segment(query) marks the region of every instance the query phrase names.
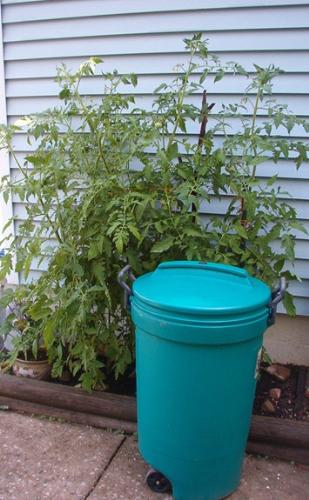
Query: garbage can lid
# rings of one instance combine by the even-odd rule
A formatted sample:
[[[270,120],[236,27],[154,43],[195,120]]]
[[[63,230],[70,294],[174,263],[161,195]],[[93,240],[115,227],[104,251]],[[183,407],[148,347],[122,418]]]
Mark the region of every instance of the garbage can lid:
[[[192,261],[171,261],[160,264],[154,272],[143,275],[136,280],[133,285],[133,296],[145,303],[160,309],[196,314],[237,314],[250,310],[254,310],[269,304],[271,293],[269,286],[257,279],[250,276],[245,269],[229,265],[217,263]]]

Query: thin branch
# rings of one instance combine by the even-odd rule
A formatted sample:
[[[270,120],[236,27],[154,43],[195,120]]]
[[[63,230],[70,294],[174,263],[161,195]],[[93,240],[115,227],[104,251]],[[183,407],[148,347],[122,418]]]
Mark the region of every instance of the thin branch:
[[[207,93],[205,89],[203,92],[201,111],[201,119],[202,117],[201,123],[198,142],[198,147],[199,151],[201,149],[204,142],[208,120],[208,115],[209,113],[215,105],[215,103],[211,103],[209,106],[207,103]],[[194,222],[196,222],[197,207],[195,203],[192,203],[191,209],[194,214]],[[190,194],[196,197],[197,193],[194,189]],[[197,179],[196,177],[195,175],[195,179]]]
[[[216,103],[212,103],[209,105],[207,105],[207,93],[205,89],[203,92],[202,102],[201,113],[202,118],[199,136],[198,145],[199,148],[202,147],[206,132],[206,128],[208,121],[208,115],[210,111],[211,111],[215,104]]]

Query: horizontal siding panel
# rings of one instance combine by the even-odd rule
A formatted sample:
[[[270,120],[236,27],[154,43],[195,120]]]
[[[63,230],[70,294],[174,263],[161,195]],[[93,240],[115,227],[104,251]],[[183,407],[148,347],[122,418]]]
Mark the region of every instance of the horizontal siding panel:
[[[300,218],[297,220],[299,220],[305,229],[306,230],[305,234],[304,232],[297,229],[292,229],[290,233],[294,236],[297,241],[299,240],[307,242],[309,241],[309,220],[303,220]],[[201,218],[202,222],[206,223],[209,222],[209,215],[214,216],[218,215],[218,217],[220,217],[220,213],[216,214],[213,214],[209,212],[207,215],[207,213],[203,213],[201,214]],[[223,212],[222,209],[221,212]]]
[[[44,2],[49,0],[1,0],[1,3],[4,5],[14,5],[16,4],[18,6],[17,4],[30,4],[34,2]]]
[[[289,159],[285,159],[281,154],[280,163],[280,167],[270,160],[268,162],[265,158],[265,163],[258,166],[262,177],[269,177],[278,173],[278,168],[280,168],[282,173],[281,178],[293,178],[295,173],[295,179],[301,178],[304,179],[308,178],[308,166],[306,162],[302,164],[301,168],[297,170],[294,159],[295,160],[298,155],[295,151],[290,151]],[[185,136],[190,144],[196,144],[200,128],[198,123],[192,123],[187,124],[188,133],[184,136],[182,132],[177,134],[178,140],[182,140]],[[19,131],[15,133],[16,138],[15,143],[18,151],[23,152],[33,151],[34,145],[33,138],[31,138],[32,143],[29,145],[24,132]],[[278,133],[277,138],[282,138],[288,141],[296,141],[301,140],[309,146],[309,139],[304,132],[302,127],[298,126],[299,133],[292,134],[288,136],[285,129],[282,129],[282,133]],[[223,133],[217,133],[214,139],[214,147],[221,147],[223,143]],[[10,115],[8,120],[10,124],[19,124],[20,116]],[[235,120],[233,123],[235,129],[228,129],[233,131],[240,129],[240,122]],[[217,117],[213,117],[209,119],[209,124],[213,125],[217,123]],[[185,155],[186,153],[182,145],[180,145],[179,150],[182,155]],[[60,133],[65,131],[65,127],[60,127],[59,129]],[[146,151],[151,154],[153,151],[149,149]],[[24,140],[20,139],[23,135],[25,136]],[[266,152],[264,157],[269,156]],[[25,110],[24,106],[21,110]],[[259,121],[263,121],[261,117]]]
[[[290,196],[292,201],[299,200],[303,200],[308,202],[308,204],[303,203],[299,205],[300,207],[298,211],[299,215],[308,211],[308,219],[309,217],[309,203],[308,199],[309,187],[309,181],[305,182],[302,180],[294,180],[286,179],[284,183],[279,181],[274,183],[272,187],[276,189],[280,187],[282,192],[287,192]],[[263,178],[261,181],[261,186],[266,182]],[[286,198],[286,196],[282,193],[282,197]],[[260,174],[258,167],[257,169],[258,174]],[[289,198],[287,198],[287,199],[289,203]]]
[[[211,199],[210,203],[206,202],[202,203],[201,209],[201,213],[206,214],[216,214],[221,215],[225,214],[228,208],[229,203],[232,201],[232,197],[226,195],[219,199]],[[304,201],[299,201],[292,199],[281,198],[286,201],[295,209],[297,213],[299,218],[301,218],[305,221],[309,222],[309,203]],[[301,237],[304,238],[309,239],[309,234],[307,235],[301,232]],[[235,212],[238,210],[235,206]],[[305,227],[308,225],[304,223]]]
[[[309,219],[309,202],[308,198],[309,186],[309,180],[305,181],[302,179],[297,180],[293,179],[285,179],[284,182],[279,180],[273,184],[272,188],[276,189],[281,186],[282,193],[281,198],[286,199],[289,203],[293,203],[298,213],[304,217]],[[11,177],[13,181],[21,180],[23,177],[19,170],[16,168],[11,168]],[[261,187],[266,181],[266,179],[261,178]],[[259,171],[257,169],[258,177],[262,178]],[[284,194],[289,193],[289,197]]]
[[[226,196],[219,199],[213,198],[210,203],[206,202],[206,201],[202,203],[201,210],[202,217],[205,219],[208,215],[224,215],[226,212],[229,204],[232,198],[228,196]],[[303,218],[302,223],[307,233],[297,230],[293,230],[292,234],[299,238],[303,240],[309,240],[309,205],[305,210],[303,203],[298,202],[294,200],[289,200],[289,204],[299,213],[299,218]],[[27,216],[27,212],[24,203],[20,202],[20,198],[16,195],[13,195],[14,209],[14,215],[16,215],[17,219],[24,220]],[[30,202],[34,203],[35,199],[31,197]],[[238,210],[235,208],[235,212]]]
[[[295,164],[289,160],[280,160],[276,165],[272,161],[268,161],[258,166],[258,172],[261,177],[271,177],[274,175],[278,175],[279,179],[305,179],[309,180],[309,167],[308,163],[303,163],[299,169],[295,169]],[[309,197],[308,195],[309,191],[307,193],[306,199],[308,199]],[[286,182],[284,185],[287,186]]]
[[[295,230],[291,231],[291,232],[295,237],[297,239],[306,240],[304,241],[309,241],[309,221],[304,219],[299,218],[299,220],[304,227],[306,231],[306,233],[302,232],[303,231]],[[308,217],[308,210],[306,210],[306,212],[304,215],[304,217]]]
[[[298,259],[307,259],[309,254],[309,240],[301,240],[299,238],[296,242],[295,251],[295,257]],[[280,241],[276,241],[271,244],[274,251],[280,251],[282,250],[280,246]],[[308,284],[309,286],[309,281]]]
[[[166,54],[164,56],[156,54],[134,54],[129,57],[125,55],[104,56],[104,63],[101,69],[105,72],[112,71],[116,68],[120,74],[135,72],[139,74],[149,74],[151,75],[171,73],[176,64],[185,64],[188,60],[188,53]],[[287,72],[298,73],[309,72],[309,50],[306,52],[277,52],[274,58],[273,54],[265,52],[255,52],[254,57],[250,54],[237,52],[228,54],[220,53],[221,62],[235,61],[244,66],[247,71],[253,71],[253,62],[263,67],[274,63]],[[14,79],[53,78],[56,76],[56,68],[62,63],[66,64],[71,70],[76,71],[85,58],[77,57],[72,58],[46,59],[37,60],[7,61],[5,66],[6,80]]]
[[[55,235],[52,235],[51,231],[46,231],[45,229],[40,236],[42,243],[42,248],[46,251],[47,247],[51,247],[56,248],[58,244],[57,240],[53,236]],[[14,221],[14,227],[17,232],[19,231],[20,227],[20,226],[24,221],[26,219],[17,219],[15,220]],[[40,222],[34,222],[35,229],[36,228],[40,227]],[[29,240],[23,239],[21,243],[22,244],[26,244]]]
[[[16,151],[23,152],[27,153],[34,150],[36,146],[36,141],[32,140],[31,144],[28,143],[26,134],[18,133],[20,134],[15,134],[13,142],[14,147]],[[214,148],[218,148],[222,146],[223,140],[222,136],[214,136]],[[188,141],[193,144],[197,144],[197,134],[194,135],[186,136]],[[185,154],[184,147],[183,149],[180,145],[179,150],[181,154]],[[151,153],[155,152],[150,148],[145,150],[144,152]],[[306,144],[309,144],[309,137]],[[179,136],[180,138],[180,133]]]
[[[154,2],[145,2],[145,0],[117,0],[103,0],[74,0],[74,9],[72,9],[72,0],[62,1],[53,0],[52,2],[48,1],[32,0],[2,0],[2,4],[5,5],[3,19],[3,23],[8,23],[69,18],[82,17],[88,17],[100,15],[106,15],[104,16],[154,12],[160,12],[196,10],[228,9],[251,8],[255,11],[254,7],[263,7],[263,10],[273,6],[288,6],[288,7],[307,4],[306,0],[297,0],[294,5],[290,0],[251,0],[248,6],[248,0],[239,0],[235,1],[227,0],[208,0],[207,3],[203,0],[191,0],[189,4],[178,0],[169,0],[168,2],[161,0]]]
[[[308,259],[309,253],[309,240],[298,240],[296,246],[295,254],[297,258]],[[308,295],[309,297],[309,292]]]
[[[309,316],[309,302],[308,298],[302,298],[296,297],[294,301],[296,308],[298,316],[299,315]],[[277,312],[280,313],[286,313],[286,312],[281,302],[278,306]],[[291,348],[294,348],[294,345],[292,345]]]
[[[34,271],[45,271],[48,269],[49,259],[45,258],[42,260],[43,259],[34,258],[31,265],[31,270]]]
[[[307,260],[300,260],[296,259],[293,267],[291,265],[291,269],[293,272],[293,269],[297,276],[298,276],[302,279],[309,280],[309,261]]]
[[[26,207],[24,203],[17,202],[15,196],[15,200],[13,206],[13,215],[17,222],[18,221],[23,221],[27,219],[27,212]],[[41,217],[38,217],[35,219],[38,223],[41,219]]]
[[[299,282],[300,281],[294,281],[289,284],[289,291],[296,297],[305,297],[309,296],[309,281],[308,279],[304,279]]]
[[[48,20],[34,23],[28,22],[4,25],[3,34],[3,42],[11,42],[33,40],[47,40],[73,38],[79,38],[82,31],[84,38],[105,35],[125,35],[172,32],[195,32],[204,31],[207,25],[207,34],[214,31],[251,30],[265,29],[308,28],[309,7],[290,7],[259,9],[251,9],[249,17],[247,10],[204,11],[200,12],[188,11],[184,13],[176,10],[170,13],[161,12],[146,14],[133,14],[129,16],[98,16],[75,19]]]
[[[307,0],[296,0],[294,3],[290,0],[249,0],[250,4],[248,6],[248,0],[208,0],[206,8],[212,8],[216,7],[221,8],[237,8],[245,6],[247,7],[254,6],[266,7],[268,5],[274,6],[291,5],[302,5],[307,4]],[[18,5],[25,4],[30,5],[35,2],[39,3],[42,5],[52,0],[2,0],[2,4],[7,5]],[[53,5],[57,3],[65,4],[72,1],[72,0],[53,0]],[[163,10],[166,3],[161,0],[159,0],[156,3]],[[90,4],[94,2],[98,3],[103,0],[88,0]],[[142,0],[131,0],[133,5],[136,2],[142,2]],[[171,0],[174,6],[178,6],[176,0]],[[201,2],[202,0],[193,0],[192,4],[195,5],[195,2],[197,1]],[[73,0],[77,2],[76,3],[82,2],[85,0]],[[124,2],[123,5],[125,5],[125,0],[119,0],[119,2]],[[105,2],[112,1],[110,0],[104,0]]]
[[[71,57],[77,54],[81,56],[120,54],[160,53],[173,52],[183,52],[183,39],[188,33],[175,33],[145,34],[141,36],[135,35],[83,38],[70,38],[66,39],[16,42],[4,44],[4,60],[10,60],[35,59],[40,58]],[[299,29],[300,30],[257,31],[253,34],[249,31],[239,32],[215,32],[211,34],[209,45],[210,51],[235,51],[252,52],[257,51],[308,50],[309,42],[309,30]]]
[[[34,97],[29,96],[21,98],[7,98],[7,112],[9,117],[15,117],[16,119],[20,116],[38,112],[42,112],[47,109],[52,107],[59,106],[59,101],[58,97],[48,97],[44,96]],[[274,95],[280,103],[287,104],[289,108],[299,115],[307,113],[306,105],[309,98],[303,95],[290,97],[285,95]],[[221,109],[222,105],[227,105],[233,103],[239,103],[241,98],[241,94],[237,95],[232,95],[212,94],[208,93],[208,98],[210,102],[215,102],[217,109]],[[136,95],[136,106],[141,107],[147,111],[152,111],[153,96],[149,94],[150,95]],[[201,106],[201,94],[195,94],[187,101],[197,106]],[[94,97],[94,102],[99,102],[100,98]],[[128,93],[130,94],[131,88],[128,88]]]
[[[38,280],[42,274],[44,272],[42,271],[34,270],[30,270],[30,272],[26,279],[24,273],[20,273],[20,284],[24,285],[25,284],[29,284]]]
[[[7,97],[17,97],[46,96],[50,97],[57,96],[59,92],[59,85],[52,79],[43,79],[9,80],[6,85],[6,93]],[[284,94],[306,94],[304,104],[309,106],[309,74],[302,75],[302,77],[298,78],[290,74],[281,74],[274,80],[273,91],[275,95]],[[248,84],[248,78],[238,75],[226,74],[224,79],[214,83],[212,75],[205,81],[204,86],[210,94],[243,94]],[[140,75],[137,87],[122,85],[118,87],[119,92],[135,94],[153,94],[154,90],[163,82],[170,84],[177,75],[177,73],[167,75]],[[97,77],[88,78],[84,78],[80,85],[80,93],[87,95],[97,95],[104,92],[104,81],[99,74]],[[198,75],[191,80],[198,82]]]
[[[298,169],[296,169],[295,164],[291,161],[282,159],[275,163],[271,161],[266,161],[258,166],[258,176],[264,178],[268,178],[277,175],[278,177],[278,181],[282,180],[282,185],[284,184],[285,188],[289,191],[289,185],[288,180],[295,181],[295,186],[298,187],[301,181],[309,180],[309,165],[305,163]],[[12,156],[10,158],[10,165],[12,176],[17,175],[17,166]],[[16,156],[20,162],[24,163],[24,158],[26,153],[22,152],[18,152]],[[304,198],[308,201],[309,187],[308,182],[303,185],[308,186],[307,196]],[[139,168],[137,167],[134,165],[135,168]]]
[[[1,3],[4,4],[10,5],[21,4],[30,4],[34,2],[44,2],[49,0],[1,0]]]

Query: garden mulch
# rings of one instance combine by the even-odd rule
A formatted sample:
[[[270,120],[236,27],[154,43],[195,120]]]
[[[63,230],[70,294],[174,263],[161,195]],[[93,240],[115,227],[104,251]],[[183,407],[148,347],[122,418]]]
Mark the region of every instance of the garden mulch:
[[[1,411],[0,418],[1,464],[0,471],[0,500],[40,500],[55,498],[59,500],[166,500],[172,498],[167,495],[156,495],[149,490],[144,483],[144,478],[148,468],[139,455],[135,438],[118,433],[47,419],[31,417],[7,411]],[[239,489],[231,496],[229,500],[296,500],[308,500],[309,480],[308,467],[248,455],[245,460],[242,479]]]
[[[279,381],[265,371],[261,370],[259,379],[257,385],[256,394],[254,404],[253,413],[267,416],[268,415],[273,417],[309,421],[309,399],[305,397],[305,391],[306,375],[309,368],[299,366],[287,365],[291,371],[290,377],[285,381]],[[279,388],[281,392],[281,396],[278,401],[273,401],[274,412],[270,414],[269,412],[263,410],[263,402],[267,399],[269,399],[269,391],[275,388]],[[300,384],[302,377],[304,384]]]

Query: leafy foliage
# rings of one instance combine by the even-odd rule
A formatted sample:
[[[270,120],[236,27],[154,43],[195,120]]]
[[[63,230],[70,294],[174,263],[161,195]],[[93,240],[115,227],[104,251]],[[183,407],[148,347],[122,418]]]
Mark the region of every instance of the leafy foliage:
[[[18,231],[9,237],[9,248],[1,262],[0,279],[14,268],[27,280],[34,265],[48,262],[48,269],[31,288],[31,317],[42,324],[44,342],[56,377],[67,367],[75,375],[79,375],[83,387],[90,389],[111,373],[118,378],[133,361],[134,343],[130,321],[122,306],[122,293],[116,281],[117,272],[129,261],[136,275],[151,270],[162,260],[175,259],[213,260],[242,266],[273,286],[281,274],[290,279],[295,276],[286,266],[294,260],[294,229],[303,230],[297,221],[294,208],[281,199],[282,194],[276,175],[262,182],[258,177],[260,164],[292,157],[298,168],[307,158],[307,145],[282,136],[282,128],[290,134],[295,126],[308,128],[308,124],[295,116],[283,105],[278,104],[271,95],[272,81],[280,73],[276,67],[261,68],[256,66],[256,74],[250,75],[237,63],[222,64],[218,58],[208,53],[207,44],[200,34],[184,41],[189,54],[187,64],[178,68],[178,73],[171,83],[163,83],[155,90],[152,111],[136,108],[135,97],[122,89],[138,85],[135,74],[102,73],[100,80],[95,70],[101,59],[93,58],[82,64],[75,74],[62,65],[58,71],[61,105],[43,113],[28,117],[12,126],[1,129],[1,145],[11,153],[18,169],[18,177],[2,179],[2,194],[7,201],[12,193],[25,203],[28,219],[18,223]],[[208,104],[204,86],[221,81],[227,73],[249,81],[242,102],[225,106],[214,114],[212,104]],[[21,163],[12,144],[13,135],[21,131],[26,132],[33,151]],[[103,98],[96,100],[82,94],[79,87],[85,77],[102,81]],[[221,217],[213,215],[217,201],[225,207]],[[294,311],[291,296],[287,295],[286,306],[290,314]],[[199,94],[203,94],[202,107],[196,104]]]
[[[9,357],[9,365],[13,365],[17,357],[23,356],[24,360],[33,359],[37,359],[40,351],[44,352],[44,346],[42,332],[42,321],[33,320],[30,311],[33,306],[32,297],[33,284],[27,287],[20,288],[16,290],[8,289],[4,295],[0,298],[0,306],[3,308],[8,308],[9,311],[1,325],[0,329],[0,333],[4,339],[11,336],[13,347]]]

